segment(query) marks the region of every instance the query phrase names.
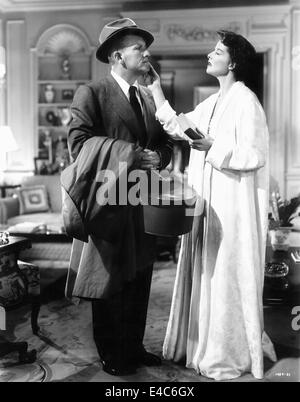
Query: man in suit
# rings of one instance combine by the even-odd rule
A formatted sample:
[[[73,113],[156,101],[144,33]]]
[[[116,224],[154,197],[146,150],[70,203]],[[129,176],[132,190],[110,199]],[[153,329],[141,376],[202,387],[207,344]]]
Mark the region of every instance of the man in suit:
[[[96,57],[102,62],[111,64],[111,73],[100,81],[83,85],[77,90],[71,107],[72,115],[68,137],[68,143],[72,158],[76,160],[86,141],[95,136],[106,137],[120,143],[134,146],[134,167],[145,171],[164,168],[171,159],[172,147],[160,125],[155,118],[155,108],[149,89],[138,84],[137,80],[150,71],[148,46],[154,41],[151,33],[138,27],[132,19],[124,18],[108,23],[101,31]],[[112,240],[99,236],[90,236],[87,247],[92,247],[94,252],[86,251],[86,266],[82,269],[89,270],[89,266],[100,260],[99,266],[88,274],[80,276],[90,283],[77,286],[76,296],[87,298],[92,301],[93,333],[104,371],[113,375],[124,375],[134,373],[138,367],[143,365],[150,366],[162,364],[160,358],[146,351],[143,342],[153,266],[155,258],[155,237],[144,233],[142,205],[128,205],[122,210],[125,214],[120,222],[117,239]],[[102,278],[96,270],[102,271]],[[102,154],[101,158],[107,157]]]

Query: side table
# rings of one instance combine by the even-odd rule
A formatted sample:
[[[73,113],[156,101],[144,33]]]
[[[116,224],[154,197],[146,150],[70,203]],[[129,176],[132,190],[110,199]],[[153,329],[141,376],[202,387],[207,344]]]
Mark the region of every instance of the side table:
[[[284,304],[286,303],[293,304],[297,298],[299,301],[300,289],[300,266],[296,263],[292,257],[292,253],[300,250],[300,247],[289,247],[289,249],[285,251],[277,250],[273,250],[271,246],[267,244],[266,253],[266,269],[269,268],[274,272],[270,275],[265,274],[264,291],[264,305]],[[287,272],[283,271],[287,270]]]
[[[37,334],[39,329],[37,321],[40,308],[39,281],[39,274],[33,274],[33,267],[18,261],[18,256],[21,250],[32,247],[29,239],[21,237],[9,237],[9,243],[0,245],[0,303],[1,307],[0,316],[2,313],[1,321],[5,328],[5,311],[13,309],[27,302],[31,302],[31,324],[33,333]],[[36,351],[27,352],[28,346],[27,342],[4,342],[0,343],[0,358],[13,351],[19,351],[19,361],[28,363],[34,361],[36,357]],[[35,271],[39,270],[35,266]]]

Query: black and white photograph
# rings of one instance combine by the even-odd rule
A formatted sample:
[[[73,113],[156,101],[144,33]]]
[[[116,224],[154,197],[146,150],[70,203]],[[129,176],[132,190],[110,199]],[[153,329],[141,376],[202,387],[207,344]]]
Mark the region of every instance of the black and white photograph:
[[[0,201],[0,262],[0,382],[100,382],[99,396],[127,398],[202,397],[201,383],[248,382],[300,382],[300,0],[82,0],[46,1],[0,0],[0,186],[3,190]]]
[[[38,175],[45,174],[45,173],[47,170],[47,166],[49,162],[49,158],[47,157],[34,157],[34,162],[35,170],[34,168],[35,175]]]

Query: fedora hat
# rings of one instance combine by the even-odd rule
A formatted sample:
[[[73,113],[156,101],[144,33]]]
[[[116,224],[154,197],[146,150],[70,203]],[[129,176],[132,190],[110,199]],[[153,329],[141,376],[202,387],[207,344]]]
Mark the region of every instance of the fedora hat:
[[[109,23],[105,25],[100,34],[99,39],[100,44],[96,52],[96,58],[104,63],[108,63],[108,52],[111,45],[115,39],[127,34],[135,34],[142,37],[145,41],[147,48],[152,43],[154,39],[153,35],[149,32],[138,27],[134,21],[128,18],[122,18]]]

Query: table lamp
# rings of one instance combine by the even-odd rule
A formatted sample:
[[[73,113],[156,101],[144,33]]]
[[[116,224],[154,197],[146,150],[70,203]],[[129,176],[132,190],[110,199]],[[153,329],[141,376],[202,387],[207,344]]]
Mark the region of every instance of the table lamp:
[[[0,126],[0,184],[4,184],[4,173],[6,169],[7,165],[7,153],[10,152],[14,151],[18,149],[18,146],[15,139],[11,129],[9,126]]]

